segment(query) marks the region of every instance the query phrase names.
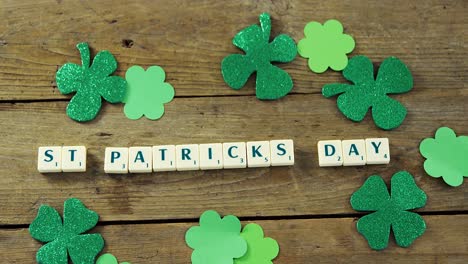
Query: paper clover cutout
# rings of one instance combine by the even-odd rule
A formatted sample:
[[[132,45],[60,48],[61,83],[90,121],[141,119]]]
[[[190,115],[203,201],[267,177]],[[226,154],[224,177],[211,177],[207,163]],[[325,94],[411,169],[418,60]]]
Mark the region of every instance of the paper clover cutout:
[[[279,250],[279,246],[276,240],[268,237],[264,239],[264,233],[262,227],[256,224],[253,223],[246,225],[242,231],[241,235],[247,242],[247,251],[245,255],[240,258],[235,259],[234,264],[273,264],[272,260],[278,256]]]
[[[104,248],[104,240],[100,234],[81,234],[91,229],[98,223],[98,214],[86,208],[80,200],[74,198],[66,199],[64,204],[63,223],[58,212],[53,208],[47,205],[41,205],[37,216],[31,224],[29,230],[31,236],[35,239],[45,243],[39,250],[36,255],[37,262],[43,264],[67,264],[68,260],[67,251],[73,263],[88,264],[94,264],[95,257]]]
[[[116,257],[109,253],[107,253],[102,255],[101,255],[96,262],[96,264],[119,264],[119,263],[118,262]],[[131,264],[128,262],[122,262],[121,264]]]
[[[273,62],[289,62],[293,61],[297,53],[297,48],[295,42],[290,36],[283,34],[279,35],[270,43],[271,24],[270,15],[266,13],[260,15],[260,26],[256,25],[252,25],[239,32],[233,39],[233,44],[244,51],[246,55],[236,54],[232,54],[224,58],[222,62],[222,74],[225,81],[230,87],[236,90],[241,89],[253,73],[257,71],[256,82],[256,95],[258,99],[265,100],[272,100],[280,98],[287,95],[293,87],[293,81],[287,72],[271,64]]]
[[[242,257],[247,252],[247,242],[240,236],[241,224],[238,218],[232,215],[228,215],[223,218],[216,212],[211,210],[203,213],[200,218],[200,226],[191,227],[187,232],[185,238],[187,245],[194,250],[192,254],[191,259],[193,264],[234,264],[234,258]]]
[[[72,119],[80,122],[93,120],[96,117],[101,107],[101,97],[111,103],[120,103],[124,97],[127,84],[125,80],[118,76],[109,76],[117,69],[117,63],[112,54],[108,51],[101,51],[95,57],[90,67],[90,53],[88,43],[80,43],[76,46],[80,52],[82,62],[82,66],[71,63],[64,64],[58,71],[56,75],[56,81],[59,91],[63,94],[76,93],[68,104],[66,111],[67,115]]]
[[[416,213],[407,211],[425,206],[427,198],[425,193],[416,185],[412,175],[405,171],[401,171],[393,175],[391,182],[391,197],[389,194],[385,183],[379,175],[370,176],[362,186],[362,187],[353,194],[350,201],[353,209],[359,211],[375,211],[375,212],[360,218],[357,223],[358,232],[362,234],[367,240],[370,247],[376,250],[381,250],[387,248],[390,232],[392,228],[397,244],[402,247],[407,247],[411,245],[413,241],[425,232],[426,226],[424,219]]]
[[[401,125],[406,116],[407,112],[406,108],[399,102],[389,97],[387,94],[396,94],[408,92],[413,88],[413,79],[408,67],[395,57],[390,57],[384,60],[379,69],[376,80],[374,74],[373,65],[369,58],[362,56],[355,56],[350,60],[349,64],[343,72],[343,76],[348,80],[354,83],[354,85],[337,83],[333,84],[328,84],[323,87],[322,94],[327,98],[340,94],[337,101],[337,105],[340,111],[349,119],[358,123],[363,120],[369,108],[372,108],[372,116],[376,125],[382,129],[388,130],[396,128]]]
[[[131,66],[126,73],[126,79],[128,84],[126,94],[123,100],[125,104],[124,111],[125,115],[130,119],[138,119],[144,115],[149,119],[153,120],[161,118],[164,113],[164,104],[170,102],[174,97],[174,89],[170,84],[165,82],[165,72],[160,66],[151,66],[145,71],[141,66]]]
[[[310,22],[305,26],[304,31],[305,38],[299,41],[298,46],[298,53],[305,58],[309,58],[308,63],[309,67],[313,72],[322,73],[326,71],[329,67],[336,71],[341,71],[347,66],[348,62],[347,54],[352,52],[355,46],[354,39],[349,35],[343,33],[343,26],[338,20],[329,20],[324,23],[323,27],[319,22]]]
[[[422,141],[420,145],[420,153],[427,159],[424,163],[424,168],[427,174],[435,178],[442,177],[443,179],[448,185],[456,187],[463,183],[463,177],[468,177],[468,136],[461,136],[457,137],[454,131],[447,127],[442,127],[437,130],[434,138],[427,138]]]

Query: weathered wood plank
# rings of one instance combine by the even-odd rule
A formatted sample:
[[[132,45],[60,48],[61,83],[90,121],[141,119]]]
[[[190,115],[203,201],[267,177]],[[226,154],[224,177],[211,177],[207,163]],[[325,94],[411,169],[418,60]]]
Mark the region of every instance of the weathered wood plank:
[[[74,44],[87,40],[95,51],[107,49],[114,53],[120,64],[118,75],[123,76],[126,69],[135,64],[147,66],[155,64],[163,66],[167,73],[167,79],[176,89],[177,96],[241,95],[255,93],[252,79],[242,91],[233,91],[224,84],[220,72],[220,60],[230,53],[241,53],[231,43],[232,37],[242,28],[257,22],[260,12],[271,12],[273,20],[273,35],[288,33],[297,41],[303,38],[303,28],[310,20],[325,21],[331,18],[336,18],[342,21],[348,33],[353,35],[358,45],[352,55],[360,54],[367,55],[377,63],[389,56],[397,56],[410,66],[415,78],[415,86],[433,90],[434,95],[449,89],[466,87],[467,77],[467,66],[466,1],[421,1],[409,3],[405,0],[391,1],[346,1],[334,0],[319,2],[315,1],[285,0],[270,2],[246,1],[222,1],[208,0],[200,1],[146,0],[126,2],[118,1],[1,1],[0,48],[0,100],[29,100],[67,98],[59,93],[55,86],[54,75],[59,66],[68,61],[79,63],[79,56]],[[308,71],[306,60],[298,57],[293,63],[281,66],[289,72],[295,81],[294,93],[319,93],[323,84],[343,80],[339,73],[331,72],[319,75]]]
[[[276,239],[280,245],[280,254],[274,264],[333,263],[436,263],[465,264],[468,259],[468,229],[464,227],[468,221],[468,215],[454,215],[452,216],[424,216],[428,227],[426,233],[415,241],[409,248],[401,248],[397,246],[392,238],[387,249],[379,252],[371,250],[368,246],[366,241],[355,229],[355,219],[349,218],[329,219],[257,221],[265,230],[265,235]],[[133,264],[158,263],[170,264],[174,263],[189,263],[191,251],[184,242],[184,236],[187,229],[194,224],[189,223],[179,224],[153,224],[100,226],[91,232],[101,232],[106,242],[106,247],[104,251],[112,253],[118,257],[120,261],[129,261]],[[2,259],[8,263],[34,263],[35,253],[41,245],[30,237],[27,229],[14,229],[12,230],[0,230],[0,247],[4,253]]]
[[[450,126],[460,134],[468,134],[466,93],[450,88],[435,98],[428,89],[417,89],[410,95],[397,96],[411,111],[401,128],[389,132],[376,129],[369,116],[361,123],[354,123],[344,118],[337,110],[335,100],[328,100],[319,95],[291,95],[277,102],[260,102],[253,97],[179,98],[167,105],[165,117],[157,121],[142,120],[134,121],[126,119],[120,106],[106,104],[98,119],[87,124],[74,123],[65,114],[66,102],[0,104],[0,137],[3,142],[0,147],[0,202],[2,209],[0,224],[25,224],[31,221],[40,203],[47,202],[57,207],[69,196],[78,197],[88,204],[92,204],[105,220],[181,219],[197,217],[200,210],[211,209],[231,212],[241,216],[268,216],[354,213],[349,204],[349,196],[372,174],[381,174],[388,181],[392,174],[400,170],[407,170],[415,175],[417,183],[428,193],[429,199],[424,211],[451,211],[468,210],[468,183],[453,189],[440,180],[428,177],[422,169],[423,161],[418,149],[419,143],[423,138],[432,136],[440,125]],[[126,176],[106,175],[103,170],[104,149],[108,146],[127,146],[263,140],[291,138],[295,141],[296,165],[290,168],[284,167],[256,169],[134,174]],[[392,161],[389,166],[318,168],[316,141],[324,139],[349,139],[367,137],[390,137]],[[88,169],[86,173],[72,173],[41,175],[36,170],[37,147],[44,145],[63,145],[84,145],[88,147]]]

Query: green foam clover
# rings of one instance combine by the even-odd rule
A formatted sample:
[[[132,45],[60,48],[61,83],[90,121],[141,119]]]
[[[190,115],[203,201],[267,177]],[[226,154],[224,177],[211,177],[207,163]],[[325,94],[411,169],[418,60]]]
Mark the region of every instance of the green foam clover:
[[[234,260],[232,259],[241,257],[247,252],[247,243],[244,238],[240,235],[241,228],[241,224],[238,218],[232,215],[228,215],[223,218],[215,211],[210,210],[203,213],[200,218],[200,225],[198,226],[191,227],[186,233],[185,239],[188,246],[194,250],[191,257],[192,264],[233,264]]]
[[[241,235],[247,242],[247,253],[240,258],[235,259],[235,264],[273,264],[272,260],[278,256],[279,250],[279,246],[276,240],[268,237],[264,238],[264,233],[262,227],[256,224],[252,223],[245,226],[242,231]]]
[[[352,52],[355,46],[355,41],[351,36],[343,33],[343,26],[339,21],[331,19],[325,22],[323,26],[318,22],[310,22],[305,26],[304,31],[305,38],[299,41],[298,46],[298,51],[299,55],[305,58],[309,58],[308,63],[309,68],[314,72],[319,73],[325,72],[329,67],[336,71],[341,71],[347,66],[348,62],[347,54]]]
[[[64,204],[63,223],[58,212],[53,208],[47,205],[41,205],[37,216],[29,227],[29,231],[32,237],[37,240],[46,243],[38,251],[36,255],[37,262],[43,264],[68,264],[68,254],[73,263],[86,264],[94,264],[95,257],[104,248],[104,240],[100,234],[81,234],[91,229],[97,224],[99,216],[93,211],[87,209],[81,201],[75,198],[71,198],[66,200]]]
[[[356,122],[362,121],[370,108],[372,108],[372,116],[376,125],[380,128],[386,130],[390,130],[399,127],[407,115],[407,109],[399,102],[389,97],[387,94],[396,94],[408,92],[413,88],[413,78],[407,66],[398,59],[394,57],[390,57],[384,60],[381,64],[376,79],[374,75],[373,65],[370,59],[364,56],[355,56],[349,61],[349,65],[343,70],[343,76],[355,85],[337,83],[333,84],[328,84],[323,87],[322,94],[327,98],[340,94],[337,100],[337,105],[340,111],[349,119]]]
[[[119,264],[119,263],[118,262],[116,257],[109,253],[107,253],[102,255],[101,255],[96,262],[96,264]],[[122,262],[121,264],[131,264],[128,262]]]
[[[293,61],[297,54],[297,48],[295,42],[290,36],[283,34],[279,35],[270,42],[271,24],[270,15],[266,13],[262,13],[259,18],[260,22],[260,26],[256,25],[252,25],[239,32],[233,39],[233,44],[245,52],[245,55],[237,54],[232,54],[224,58],[221,64],[222,75],[226,83],[232,88],[236,90],[241,89],[245,84],[251,75],[256,71],[256,95],[258,99],[265,100],[274,100],[285,96],[290,92],[293,87],[293,82],[288,73],[272,64],[272,62],[289,62]]]
[[[125,103],[124,112],[129,119],[138,119],[144,115],[149,119],[154,120],[161,118],[164,113],[164,104],[169,102],[173,99],[175,94],[174,89],[170,84],[165,82],[165,72],[160,66],[151,66],[145,71],[141,66],[132,66],[126,71],[127,89],[123,102]]]
[[[80,43],[76,45],[80,53],[82,62],[82,66],[71,63],[66,63],[59,69],[56,75],[56,81],[59,91],[63,94],[76,93],[68,104],[66,111],[67,115],[73,120],[81,122],[93,120],[97,115],[100,110],[102,104],[101,97],[111,103],[121,103],[124,97],[127,84],[125,80],[118,76],[109,76],[117,69],[117,63],[113,55],[108,51],[100,51],[94,58],[92,65],[90,65],[91,60],[89,47],[87,43]]]
[[[447,184],[454,187],[459,186],[463,183],[463,177],[468,177],[468,136],[457,136],[453,130],[447,127],[442,127],[437,130],[434,138],[427,138],[422,141],[420,145],[420,153],[427,159],[424,163],[424,168],[427,174],[435,178],[442,177]]]
[[[396,242],[400,247],[408,247],[420,236],[425,232],[426,226],[424,219],[416,213],[407,211],[425,206],[427,199],[426,194],[416,185],[412,175],[405,171],[401,171],[393,175],[391,182],[391,196],[389,193],[385,183],[381,177],[377,175],[371,176],[365,182],[351,197],[350,201],[353,209],[359,211],[376,211],[360,218],[357,223],[357,231],[366,238],[370,247],[375,250],[381,250],[387,247],[391,228],[393,231]]]

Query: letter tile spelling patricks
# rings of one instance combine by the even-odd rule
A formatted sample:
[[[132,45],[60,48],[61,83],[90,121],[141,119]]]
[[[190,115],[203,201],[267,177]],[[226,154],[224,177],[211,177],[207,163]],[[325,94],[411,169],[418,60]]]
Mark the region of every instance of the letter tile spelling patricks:
[[[253,73],[257,71],[256,84],[256,95],[258,99],[265,100],[275,100],[287,95],[293,87],[293,81],[287,72],[271,64],[271,62],[289,62],[293,61],[297,54],[297,48],[293,39],[287,35],[283,34],[279,35],[270,43],[271,24],[270,15],[266,13],[260,14],[260,26],[256,25],[252,25],[239,32],[233,39],[233,44],[244,51],[246,55],[236,54],[229,55],[222,60],[222,74],[225,81],[230,87],[236,90],[241,89]]]

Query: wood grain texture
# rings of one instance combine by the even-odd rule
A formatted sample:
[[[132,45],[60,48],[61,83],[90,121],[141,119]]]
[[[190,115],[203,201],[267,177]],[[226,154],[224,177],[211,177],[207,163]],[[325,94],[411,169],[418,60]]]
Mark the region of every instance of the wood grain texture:
[[[59,93],[55,85],[55,71],[66,62],[80,63],[79,54],[75,47],[77,42],[88,41],[95,52],[105,49],[110,50],[116,57],[120,65],[117,74],[123,77],[126,69],[135,64],[146,66],[157,64],[167,71],[167,79],[176,89],[176,96],[250,95],[254,93],[254,83],[253,79],[240,91],[230,90],[223,81],[220,72],[220,60],[231,53],[241,53],[231,42],[233,36],[244,27],[258,23],[258,15],[262,12],[270,12],[273,20],[272,37],[282,33],[290,34],[297,42],[303,38],[303,28],[307,22],[314,20],[323,22],[332,18],[342,21],[346,31],[355,38],[357,45],[352,55],[367,55],[378,65],[387,56],[397,56],[410,66],[415,78],[415,88],[431,89],[437,95],[447,89],[458,89],[466,87],[468,67],[466,63],[468,38],[466,33],[467,17],[467,2],[463,0],[449,1],[437,1],[433,0],[410,2],[405,0],[389,1],[343,1],[339,0],[323,1],[279,0],[271,1],[220,1],[214,0],[192,1],[187,0],[101,1],[8,1],[2,0],[0,12],[2,19],[0,26],[0,100],[28,100],[70,98]],[[290,73],[295,83],[292,93],[319,93],[324,84],[343,80],[339,73],[329,71],[324,74],[314,74],[307,69],[307,60],[298,56],[294,62],[280,66]]]
[[[424,216],[428,228],[424,235],[419,238],[408,248],[401,248],[396,245],[392,236],[388,248],[382,251],[374,251],[369,248],[366,241],[355,229],[355,218],[326,219],[259,221],[255,221],[263,227],[265,235],[276,239],[280,245],[280,255],[275,259],[274,264],[307,263],[386,263],[465,264],[468,259],[468,247],[466,240],[468,229],[461,227],[468,222],[468,215],[453,215],[449,216]],[[98,232],[102,234],[106,242],[106,246],[103,252],[109,252],[118,257],[120,261],[129,261],[133,264],[169,264],[190,263],[191,250],[185,245],[184,238],[186,230],[197,223],[178,223],[174,224],[105,225],[95,228],[92,232]],[[41,244],[30,237],[27,229],[14,229],[10,230],[0,230],[0,248],[7,253],[2,256],[5,263],[33,263],[36,252]],[[243,221],[244,226],[249,222]]]

